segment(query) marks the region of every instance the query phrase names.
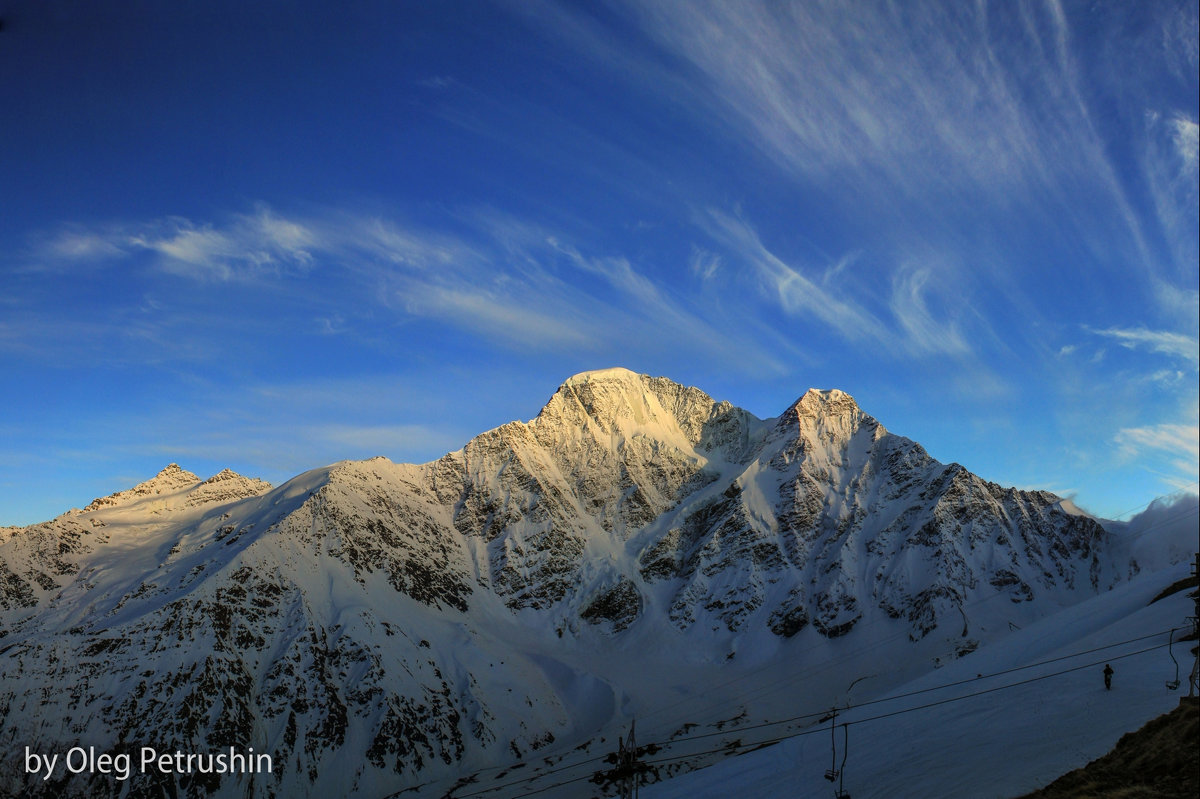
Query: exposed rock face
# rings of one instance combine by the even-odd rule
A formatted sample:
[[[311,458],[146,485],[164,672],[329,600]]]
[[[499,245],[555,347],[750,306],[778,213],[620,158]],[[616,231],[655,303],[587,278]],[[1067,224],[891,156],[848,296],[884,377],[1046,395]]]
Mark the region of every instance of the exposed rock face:
[[[439,490],[439,502],[453,509],[455,530],[469,538],[484,541],[488,558],[479,564],[483,581],[513,608],[547,608],[562,600],[579,578],[589,540],[620,545],[678,503],[681,498],[716,478],[715,472],[705,469],[713,452],[743,454],[757,419],[725,403],[717,403],[698,389],[684,387],[663,378],[648,378],[617,369],[577,376],[563,384],[532,423],[513,422],[475,438],[460,453],[452,453],[433,465],[424,483]]]
[[[191,491],[186,503],[189,507],[217,503],[226,503],[261,494],[270,489],[270,484],[255,478],[247,478],[227,468],[202,482]]]
[[[0,737],[14,753],[25,743],[58,752],[78,742],[108,747],[149,741],[187,748],[253,747],[273,753],[277,766],[270,777],[191,780],[172,786],[144,777],[130,782],[130,795],[299,795],[384,794],[461,771],[463,764],[497,762],[591,735],[579,719],[614,713],[623,688],[594,656],[627,641],[661,638],[712,651],[712,662],[724,661],[730,642],[853,637],[864,618],[878,619],[917,642],[937,631],[970,649],[973,603],[995,596],[1032,619],[1043,602],[1069,603],[1108,586],[1120,573],[1107,559],[1105,531],[1089,517],[1067,514],[1052,494],[1006,489],[931,459],[917,443],[889,433],[842,391],[809,391],[777,418],[765,421],[692,388],[622,370],[604,370],[568,379],[532,421],[506,423],[429,465],[398,465],[381,458],[313,470],[275,489],[225,470],[204,482],[173,464],[151,480],[41,525],[0,532]],[[0,781],[0,791],[111,793],[112,783],[80,776],[67,783],[34,784],[12,767]]]
[[[831,638],[847,633],[870,604],[910,623],[913,639],[929,634],[946,615],[956,619],[964,603],[984,584],[1010,592],[1013,601],[1030,601],[1039,589],[1075,588],[1077,580],[1094,589],[1099,588],[1103,529],[1091,519],[1060,512],[1055,495],[1007,490],[977,478],[958,465],[945,466],[931,459],[917,443],[890,434],[841,391],[809,391],[777,420],[749,467],[722,486],[722,491],[680,516],[678,523],[644,552],[642,574],[647,579],[684,579],[671,612],[678,624],[692,624],[696,606],[714,609],[731,631],[743,627],[764,605],[781,633],[796,628],[802,618]],[[732,569],[744,575],[731,592],[727,579]]]

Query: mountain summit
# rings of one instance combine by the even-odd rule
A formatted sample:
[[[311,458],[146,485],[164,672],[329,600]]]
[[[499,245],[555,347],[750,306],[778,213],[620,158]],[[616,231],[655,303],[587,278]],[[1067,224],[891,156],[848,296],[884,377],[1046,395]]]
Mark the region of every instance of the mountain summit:
[[[254,478],[246,478],[227,468],[203,481],[195,474],[181,468],[177,463],[170,463],[152,478],[136,485],[130,489],[117,492],[105,497],[95,499],[82,510],[87,513],[130,505],[150,498],[186,494],[185,504],[194,505],[217,501],[230,501],[259,494],[271,487],[268,483]]]
[[[97,510],[104,507],[112,507],[146,497],[172,493],[199,483],[200,479],[194,473],[184,470],[177,463],[170,463],[152,478],[136,485],[131,489],[120,491],[105,497],[95,499],[84,508],[85,512]]]
[[[915,442],[889,432],[840,390],[808,391],[778,417],[767,420],[668,379],[611,369],[579,374],[564,382],[532,421],[502,424],[432,463],[343,462],[302,474],[274,489],[226,471],[204,481],[172,464],[154,478],[47,524],[6,532],[0,543],[0,671],[5,689],[0,737],[57,746],[142,741],[269,750],[280,766],[254,795],[381,795],[515,757],[584,744],[603,726],[702,685],[712,706],[751,708],[738,685],[776,657],[811,663],[849,641],[856,647],[883,646],[900,664],[952,660],[1013,629],[1105,590],[1129,575],[1132,566],[1095,519],[1063,511],[1057,496],[1002,487],[932,458]],[[244,783],[213,778],[183,792],[244,795]],[[9,770],[0,791],[51,791]],[[102,794],[110,783],[80,774],[67,787]],[[175,789],[144,775],[132,795]]]

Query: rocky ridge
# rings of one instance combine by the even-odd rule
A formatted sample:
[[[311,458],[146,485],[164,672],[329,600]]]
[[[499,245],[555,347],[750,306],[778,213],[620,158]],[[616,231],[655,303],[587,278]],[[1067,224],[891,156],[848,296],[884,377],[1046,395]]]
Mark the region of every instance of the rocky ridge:
[[[132,536],[148,539],[191,522],[200,514],[214,507],[265,493],[272,487],[262,480],[242,476],[228,469],[206,480],[171,463],[152,478],[126,490],[93,500],[82,510],[71,510],[50,521],[23,528],[6,528],[0,539],[0,611],[37,608],[47,603],[51,595],[68,585],[81,572],[85,558],[117,540],[117,545]]]
[[[808,391],[776,419],[763,420],[694,388],[624,370],[603,370],[569,378],[532,421],[506,423],[432,463],[406,466],[380,458],[312,470],[274,489],[226,471],[204,482],[173,464],[146,483],[0,541],[0,738],[15,752],[24,740],[49,748],[80,740],[104,746],[155,739],[193,746],[249,746],[273,752],[281,766],[270,780],[132,781],[128,795],[300,795],[382,793],[459,774],[464,768],[576,745],[653,694],[729,668],[735,652],[802,652],[856,636],[864,626],[905,637],[919,656],[958,657],[996,633],[993,615],[1020,624],[1109,587],[1127,572],[1094,519],[1064,511],[1056,496],[1001,487],[931,458],[916,442],[890,433],[842,391]],[[641,689],[626,672],[632,651],[661,673]],[[103,792],[110,783],[78,777],[71,789]],[[10,777],[0,790],[52,790]],[[357,770],[332,767],[350,753]]]
[[[176,463],[170,463],[154,477],[137,485],[130,489],[116,492],[108,496],[95,499],[84,508],[85,513],[103,508],[117,506],[148,497],[172,493],[191,487],[200,482],[200,478],[192,472],[184,470]]]

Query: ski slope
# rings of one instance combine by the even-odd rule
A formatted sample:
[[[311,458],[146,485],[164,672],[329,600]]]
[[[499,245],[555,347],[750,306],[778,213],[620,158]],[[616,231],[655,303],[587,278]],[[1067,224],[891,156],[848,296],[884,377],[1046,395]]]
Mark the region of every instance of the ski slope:
[[[1172,709],[1186,692],[1193,642],[1173,647],[1182,680],[1179,690],[1169,691],[1164,682],[1177,676],[1166,646],[1167,634],[991,678],[985,676],[1028,664],[1060,658],[1182,626],[1193,606],[1186,590],[1148,605],[1163,588],[1190,573],[1188,564],[1178,564],[1066,609],[886,694],[893,697],[965,680],[963,685],[851,709],[839,717],[836,738],[838,767],[843,758],[843,722],[849,722],[849,749],[845,761],[844,790],[855,799],[918,797],[929,799],[1013,797],[1036,789],[1108,752],[1123,734]],[[785,741],[640,790],[644,799],[693,799],[734,796],[834,796],[834,788],[823,776],[833,763],[829,723]],[[1115,669],[1113,690],[1105,691],[1100,670],[1110,661]],[[1008,685],[1015,686],[919,710],[924,705]],[[1121,657],[1151,647],[1158,647],[1139,655]]]

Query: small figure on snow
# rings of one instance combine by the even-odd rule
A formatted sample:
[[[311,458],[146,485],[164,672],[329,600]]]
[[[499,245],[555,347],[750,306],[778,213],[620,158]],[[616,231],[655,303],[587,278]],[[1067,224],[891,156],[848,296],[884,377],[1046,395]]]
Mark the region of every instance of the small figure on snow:
[[[1106,665],[1103,671],[1104,680],[1106,689],[1111,690],[1112,678],[1114,671],[1109,663]]]

